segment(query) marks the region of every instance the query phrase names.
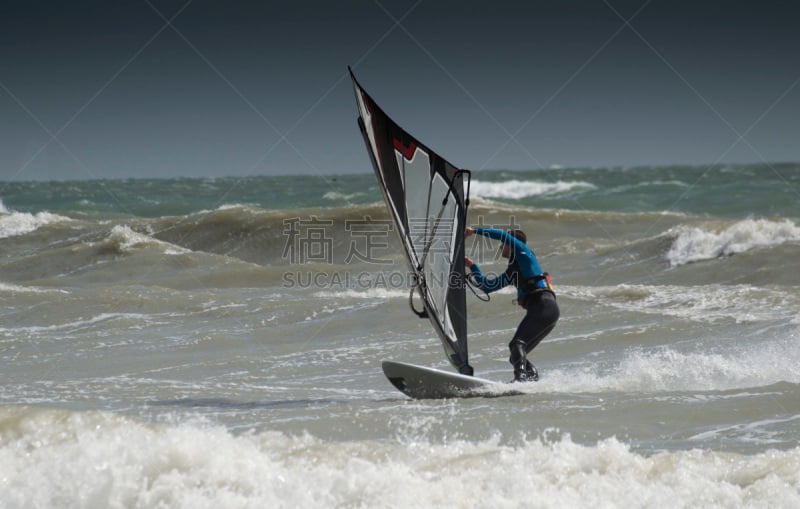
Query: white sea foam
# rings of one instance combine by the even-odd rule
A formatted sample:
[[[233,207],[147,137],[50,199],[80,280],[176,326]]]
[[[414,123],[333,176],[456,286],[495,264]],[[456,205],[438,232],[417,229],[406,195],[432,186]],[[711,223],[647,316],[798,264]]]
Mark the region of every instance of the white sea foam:
[[[756,287],[749,285],[708,285],[692,288],[688,292],[686,286],[666,285],[624,285],[589,287],[565,285],[559,288],[565,295],[585,301],[599,302],[620,310],[680,318],[697,322],[713,323],[725,321],[732,321],[736,323],[770,322],[795,319],[800,300],[794,292]]]
[[[44,326],[14,327],[0,327],[0,332],[31,333],[36,333],[62,331],[74,332],[80,330],[87,329],[116,320],[129,320],[135,323],[145,323],[149,319],[149,315],[137,313],[103,313],[87,319],[81,319],[60,324],[55,324]]]
[[[337,191],[328,191],[323,195],[323,199],[334,201],[340,201],[349,202],[354,199],[364,196],[363,192],[348,193],[344,193]]]
[[[228,204],[222,204],[214,210],[218,211],[235,210],[244,209],[253,210],[258,207],[256,205],[241,203],[230,203]],[[211,211],[201,211],[198,213],[207,213]]]
[[[19,285],[0,282],[0,292],[19,293],[42,294],[70,294],[67,290],[52,288],[45,288]]]
[[[110,232],[107,240],[112,243],[120,253],[124,253],[129,252],[135,249],[149,246],[158,246],[163,248],[165,254],[176,255],[192,252],[190,250],[165,242],[159,240],[142,233],[137,232],[126,225],[115,225]]]
[[[680,266],[688,263],[728,256],[760,248],[780,245],[789,242],[800,242],[800,227],[788,219],[779,222],[762,219],[747,219],[720,230],[709,228],[687,227],[680,227],[670,233],[676,236],[668,253],[667,258],[672,266]]]
[[[578,189],[586,190],[595,188],[595,186],[589,183],[577,181],[566,181],[550,182],[528,181],[512,180],[500,182],[493,182],[472,180],[470,191],[475,197],[492,198],[519,199],[528,197],[559,194],[569,192]]]
[[[561,507],[764,507],[787,508],[800,506],[800,479],[797,475],[800,447],[784,451],[773,450],[749,456],[697,450],[642,455],[617,439],[608,438],[591,445],[580,445],[566,436],[536,438],[517,446],[502,445],[497,438],[473,442],[455,440],[443,445],[412,437],[397,441],[371,441],[328,442],[309,436],[292,437],[276,432],[249,433],[237,436],[218,426],[182,424],[155,426],[104,413],[74,413],[8,408],[0,411],[0,468],[4,507],[187,507],[198,508],[235,507],[317,508],[322,507],[444,508]]]
[[[336,291],[330,290],[319,291],[314,293],[314,297],[326,299],[339,299],[344,298],[353,299],[382,300],[396,298],[408,298],[408,290],[393,289],[389,288],[367,288],[364,290],[348,289],[344,289]]]
[[[34,214],[17,212],[11,211],[5,207],[2,201],[0,201],[0,238],[7,238],[26,234],[34,231],[41,227],[46,225],[60,222],[71,221],[70,218],[47,212],[41,212]]]
[[[776,340],[765,343],[729,346],[724,349],[701,351],[684,351],[670,347],[658,347],[654,348],[634,347],[623,352],[617,362],[600,363],[595,361],[550,369],[533,390],[538,391],[576,393],[600,393],[610,391],[623,391],[661,393],[665,391],[721,391],[767,386],[783,382],[800,383],[800,353],[796,348],[794,339]]]
[[[799,356],[794,348],[784,343],[776,342],[766,345],[739,347],[723,352],[680,352],[671,348],[659,348],[654,350],[634,349],[624,356],[615,374],[615,390],[650,390],[654,391],[673,390],[724,390],[768,385],[784,381],[796,383],[800,382]]]

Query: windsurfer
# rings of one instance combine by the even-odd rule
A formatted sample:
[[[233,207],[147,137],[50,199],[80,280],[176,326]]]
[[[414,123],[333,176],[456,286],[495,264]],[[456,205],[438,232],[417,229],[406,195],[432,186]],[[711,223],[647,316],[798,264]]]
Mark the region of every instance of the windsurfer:
[[[550,333],[557,323],[560,313],[548,274],[543,272],[533,251],[526,245],[527,239],[525,234],[520,230],[505,231],[491,228],[466,227],[465,238],[475,233],[502,242],[502,256],[509,260],[507,268],[500,276],[491,278],[484,275],[478,265],[466,255],[464,264],[471,272],[471,276],[476,284],[485,292],[490,293],[512,284],[517,287],[517,303],[525,309],[526,313],[509,344],[510,360],[514,370],[514,380],[522,382],[539,380],[536,367],[527,359],[527,355]]]

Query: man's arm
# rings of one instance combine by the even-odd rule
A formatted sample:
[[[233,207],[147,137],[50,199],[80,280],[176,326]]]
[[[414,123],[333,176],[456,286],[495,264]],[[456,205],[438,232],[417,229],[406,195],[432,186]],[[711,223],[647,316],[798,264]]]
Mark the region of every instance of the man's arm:
[[[484,292],[489,293],[496,291],[506,286],[510,283],[510,280],[507,273],[504,273],[499,276],[491,278],[486,277],[482,272],[479,266],[472,259],[465,255],[465,265],[470,271],[475,282]],[[478,233],[473,227],[467,227],[465,231],[465,237],[468,237],[474,233]]]
[[[508,285],[510,281],[507,274],[505,272],[497,277],[486,277],[482,272],[478,264],[474,263],[470,258],[465,256],[465,266],[471,271],[472,279],[484,292],[489,293],[496,291]]]
[[[542,272],[532,251],[525,243],[516,238],[508,232],[503,230],[490,228],[477,228],[467,227],[464,237],[474,234],[482,235],[501,242],[509,247],[518,263],[523,277],[528,278],[538,275]]]

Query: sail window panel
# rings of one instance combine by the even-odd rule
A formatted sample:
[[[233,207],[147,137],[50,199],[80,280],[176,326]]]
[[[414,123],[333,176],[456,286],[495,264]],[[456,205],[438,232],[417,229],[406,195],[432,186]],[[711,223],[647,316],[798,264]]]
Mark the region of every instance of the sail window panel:
[[[457,203],[448,196],[451,186],[437,173],[431,183],[430,217],[428,225],[426,261],[426,282],[431,294],[431,301],[441,317],[446,307],[447,295],[455,245],[452,241],[453,230],[456,222]],[[446,204],[442,205],[444,200],[448,200]]]
[[[399,170],[403,178],[405,189],[405,205],[409,231],[418,264],[423,257],[424,249],[426,242],[428,196],[430,181],[430,159],[427,153],[421,149],[417,149],[410,160],[406,159],[399,151],[395,150]]]
[[[432,254],[433,270],[436,274],[432,292],[438,309],[441,310],[441,321],[448,337],[455,341],[459,339],[450,320],[448,301],[449,292],[454,291],[452,277],[455,260],[454,253],[456,247],[454,230],[458,223],[457,214],[458,207],[452,198],[445,207],[437,230],[435,242],[437,250]]]

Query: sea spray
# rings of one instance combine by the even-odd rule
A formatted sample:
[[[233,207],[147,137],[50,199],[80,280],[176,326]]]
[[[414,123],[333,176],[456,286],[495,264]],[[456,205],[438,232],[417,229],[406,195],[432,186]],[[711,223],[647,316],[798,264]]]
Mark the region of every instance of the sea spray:
[[[674,233],[676,238],[666,256],[672,266],[677,266],[693,262],[712,259],[724,256],[729,256],[761,248],[775,246],[790,242],[800,242],[800,226],[788,219],[780,221],[772,221],[764,219],[747,219],[719,229],[706,227],[678,227]]]
[[[4,507],[50,506],[69,507],[103,506],[170,507],[406,507],[437,508],[529,506],[546,507],[602,506],[613,500],[615,506],[641,508],[662,506],[667,499],[672,507],[794,507],[800,503],[800,449],[774,450],[751,456],[693,450],[642,455],[613,437],[588,445],[576,444],[567,433],[547,433],[510,447],[492,439],[477,442],[454,440],[444,445],[418,440],[413,443],[388,441],[327,442],[308,435],[289,435],[273,432],[233,434],[219,426],[197,423],[154,425],[103,413],[71,413],[18,408],[1,410],[0,478],[4,479]]]

